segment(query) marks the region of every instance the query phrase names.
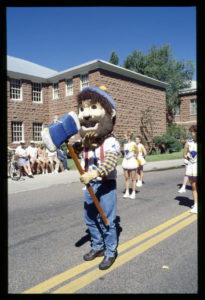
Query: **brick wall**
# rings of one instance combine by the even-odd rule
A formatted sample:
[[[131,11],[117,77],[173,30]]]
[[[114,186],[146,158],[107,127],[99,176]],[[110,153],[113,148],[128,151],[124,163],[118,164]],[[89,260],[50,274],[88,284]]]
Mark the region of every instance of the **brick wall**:
[[[191,125],[195,125],[197,122],[197,115],[191,115],[190,110],[190,105],[191,99],[197,99],[196,93],[192,94],[185,94],[180,96],[180,114],[179,116],[175,116],[173,122],[175,122],[179,125],[181,125],[185,127],[188,130]]]
[[[134,130],[135,135],[141,135],[140,128],[142,124],[142,111],[150,108],[149,116],[153,121],[153,136],[165,134],[166,130],[166,97],[165,90],[121,75],[100,69],[89,72],[89,86],[98,86],[103,85],[107,87],[108,92],[115,102],[117,107],[117,112],[116,123],[114,128],[114,132],[118,139],[124,138],[124,135],[128,129]],[[53,85],[49,83],[42,84],[43,103],[36,103],[32,102],[32,94],[31,96],[32,83],[26,80],[22,80],[22,85],[23,97],[22,101],[14,100],[10,100],[10,84],[8,79],[8,145],[14,147],[18,145],[12,144],[11,135],[11,121],[22,121],[24,125],[24,137],[27,143],[33,138],[32,126],[33,122],[42,122],[44,126],[52,123],[55,116],[61,117],[64,114],[70,111],[74,111],[78,113],[76,96],[80,91],[80,75],[73,77],[73,96],[66,96],[66,85],[65,80],[59,81],[59,99],[53,99]],[[79,137],[77,134],[73,140],[77,140]]]
[[[133,130],[135,135],[141,135],[140,127],[142,123],[141,119],[143,110],[150,109],[149,115],[153,120],[153,135],[163,135],[166,131],[166,97],[165,90],[161,89],[158,87],[153,86],[110,72],[103,70],[100,71],[101,77],[101,83],[107,87],[108,92],[115,102],[117,107],[117,111],[116,124],[114,130],[115,134],[119,139],[123,138],[126,131],[130,129]]]

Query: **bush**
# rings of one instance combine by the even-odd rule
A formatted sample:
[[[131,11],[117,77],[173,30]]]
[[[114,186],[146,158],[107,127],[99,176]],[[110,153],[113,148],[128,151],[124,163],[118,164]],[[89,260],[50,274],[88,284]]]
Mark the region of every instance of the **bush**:
[[[169,135],[175,138],[176,139],[183,141],[184,141],[189,137],[189,133],[187,131],[185,127],[177,125],[176,123],[170,123],[167,129],[167,135]]]
[[[161,153],[169,153],[176,152],[180,151],[183,147],[183,144],[178,140],[174,137],[170,135],[166,134],[165,134],[161,136],[157,136],[153,138],[153,141],[157,146],[160,150]]]

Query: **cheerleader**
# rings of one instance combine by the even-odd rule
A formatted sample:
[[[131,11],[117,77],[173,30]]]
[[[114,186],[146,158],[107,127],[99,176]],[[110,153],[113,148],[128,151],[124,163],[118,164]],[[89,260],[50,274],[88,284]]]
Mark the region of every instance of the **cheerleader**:
[[[141,187],[142,185],[144,173],[143,172],[143,166],[146,164],[145,157],[147,154],[146,150],[143,144],[142,143],[141,138],[142,137],[138,136],[136,138],[136,144],[138,148],[138,154],[137,159],[139,166],[137,172],[138,176],[138,180],[136,185],[137,187]]]
[[[188,160],[188,165],[186,171],[186,176],[190,177],[189,178],[190,183],[192,187],[193,198],[194,200],[194,205],[190,211],[190,212],[195,213],[197,213],[198,209],[197,208],[198,195],[197,188],[197,127],[196,125],[192,125],[189,129],[189,130],[191,134],[192,138],[188,139],[187,143],[185,144],[183,156],[184,156],[184,158]]]
[[[138,152],[136,144],[133,140],[132,142],[133,134],[134,133],[130,131],[129,130],[125,136],[126,142],[124,145],[124,157],[122,163],[122,167],[124,170],[125,182],[126,190],[124,195],[123,196],[124,198],[128,198],[135,199],[136,185],[136,171],[138,167],[138,163],[136,159],[136,154],[138,154]],[[131,176],[132,184],[132,192],[130,196],[129,194],[130,176]]]

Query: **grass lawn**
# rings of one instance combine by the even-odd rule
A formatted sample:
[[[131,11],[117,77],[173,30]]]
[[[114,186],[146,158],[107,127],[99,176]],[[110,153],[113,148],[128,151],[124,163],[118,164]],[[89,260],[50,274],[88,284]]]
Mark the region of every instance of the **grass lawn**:
[[[146,162],[158,161],[167,160],[178,159],[182,159],[183,157],[183,150],[179,151],[181,152],[177,152],[166,154],[148,155],[146,158]],[[68,159],[68,168],[71,170],[75,170],[76,168],[76,167],[73,160],[72,159]],[[120,165],[122,163],[123,157],[119,157],[121,158],[118,158],[118,165]],[[80,159],[79,160],[80,162]]]

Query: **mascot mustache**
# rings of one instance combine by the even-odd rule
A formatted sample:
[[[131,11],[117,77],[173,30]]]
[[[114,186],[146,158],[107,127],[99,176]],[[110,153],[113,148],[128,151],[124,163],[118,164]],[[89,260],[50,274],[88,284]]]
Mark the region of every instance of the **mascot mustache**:
[[[80,122],[81,127],[79,132],[81,136],[82,137],[83,137],[89,132],[93,132],[97,133],[98,137],[102,137],[107,135],[112,132],[113,128],[113,124],[112,117],[108,114],[106,114],[103,118],[97,117],[92,118],[88,117],[89,118],[83,118]]]

